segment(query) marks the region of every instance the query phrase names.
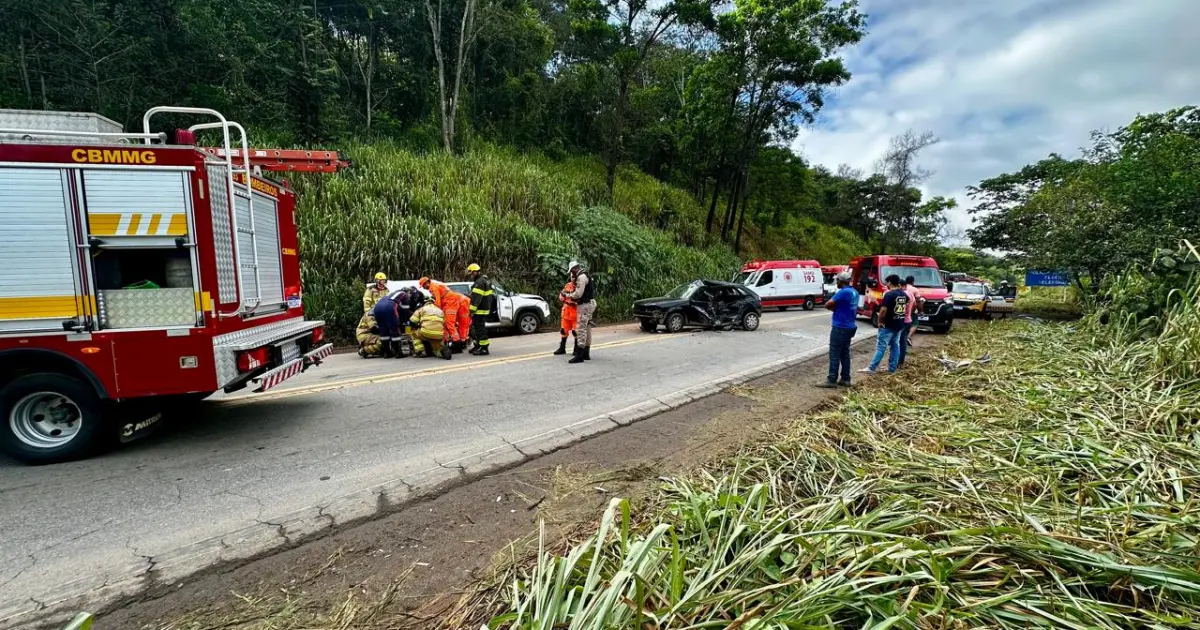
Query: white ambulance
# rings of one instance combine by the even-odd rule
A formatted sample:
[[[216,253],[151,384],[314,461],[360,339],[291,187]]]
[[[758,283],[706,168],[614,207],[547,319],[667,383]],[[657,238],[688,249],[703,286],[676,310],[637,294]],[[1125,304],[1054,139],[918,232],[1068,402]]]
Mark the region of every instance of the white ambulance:
[[[753,261],[746,264],[741,272],[734,277],[734,282],[745,285],[759,295],[763,308],[775,307],[782,311],[796,305],[809,311],[825,301],[820,262],[813,260],[791,260],[789,261]]]

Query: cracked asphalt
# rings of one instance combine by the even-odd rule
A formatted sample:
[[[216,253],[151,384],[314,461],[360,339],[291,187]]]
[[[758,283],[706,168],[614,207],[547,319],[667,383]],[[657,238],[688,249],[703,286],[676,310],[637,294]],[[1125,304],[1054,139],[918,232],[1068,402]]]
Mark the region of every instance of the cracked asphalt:
[[[336,523],[325,510],[337,498],[375,486],[380,507],[395,500],[387,486],[403,493],[414,475],[449,462],[809,350],[826,345],[829,315],[825,311],[765,313],[760,330],[646,335],[630,324],[597,329],[592,362],[567,366],[565,357],[551,357],[558,333],[494,338],[491,357],[456,356],[451,362],[438,359],[366,360],[343,354],[265,394],[218,396],[165,421],[163,427],[150,437],[94,459],[46,467],[26,467],[0,458],[0,614],[46,600],[82,583],[100,586],[120,577],[140,575],[153,585],[161,558],[199,541],[216,540],[221,550],[236,551],[257,524],[263,536],[277,536],[289,544],[312,531],[282,517],[310,508],[314,517]]]

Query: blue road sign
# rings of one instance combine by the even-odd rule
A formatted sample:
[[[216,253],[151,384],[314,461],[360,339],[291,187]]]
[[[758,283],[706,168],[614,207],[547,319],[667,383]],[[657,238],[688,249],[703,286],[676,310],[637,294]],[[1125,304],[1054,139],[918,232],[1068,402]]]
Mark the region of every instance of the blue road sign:
[[[1026,286],[1059,287],[1069,285],[1069,273],[1065,271],[1055,270],[1026,270],[1025,281]]]

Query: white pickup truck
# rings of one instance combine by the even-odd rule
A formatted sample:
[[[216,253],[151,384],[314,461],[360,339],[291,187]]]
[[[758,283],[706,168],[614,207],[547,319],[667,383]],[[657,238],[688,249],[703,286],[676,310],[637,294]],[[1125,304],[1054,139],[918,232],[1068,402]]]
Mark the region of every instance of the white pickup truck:
[[[514,329],[521,334],[530,334],[535,332],[550,319],[551,313],[550,306],[546,300],[537,295],[516,293],[509,291],[493,278],[492,283],[497,304],[487,325],[489,329]],[[444,282],[451,290],[470,298],[472,282]],[[418,280],[410,280],[388,281],[387,285],[389,292],[418,285]]]

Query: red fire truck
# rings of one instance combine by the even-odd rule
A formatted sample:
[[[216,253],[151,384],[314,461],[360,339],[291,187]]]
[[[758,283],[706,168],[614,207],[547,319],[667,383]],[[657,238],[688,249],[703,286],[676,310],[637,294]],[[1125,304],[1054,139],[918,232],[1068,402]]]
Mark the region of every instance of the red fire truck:
[[[260,177],[261,170],[329,172],[347,164],[334,154],[250,150],[244,128],[210,109],[161,107],[146,112],[141,133],[125,133],[119,124],[95,114],[0,110],[0,450],[26,463],[49,463],[87,456],[107,443],[130,440],[148,431],[160,418],[160,404],[248,388],[262,392],[322,361],[333,349],[324,339],[324,322],[304,319],[293,193],[284,184]],[[164,115],[214,120],[168,134],[151,131],[153,118]],[[224,146],[210,149],[195,147],[196,132],[219,131]],[[230,145],[236,132],[241,147]]]
[[[919,327],[929,328],[938,333],[949,332],[953,322],[953,306],[951,297],[943,283],[936,261],[930,257],[895,255],[876,255],[853,258],[850,262],[851,274],[851,284],[860,294],[858,316],[870,318],[873,324],[878,326],[878,310],[887,287],[883,284],[887,277],[894,274],[903,279],[912,275],[917,293],[923,300],[923,307],[914,318]]]

